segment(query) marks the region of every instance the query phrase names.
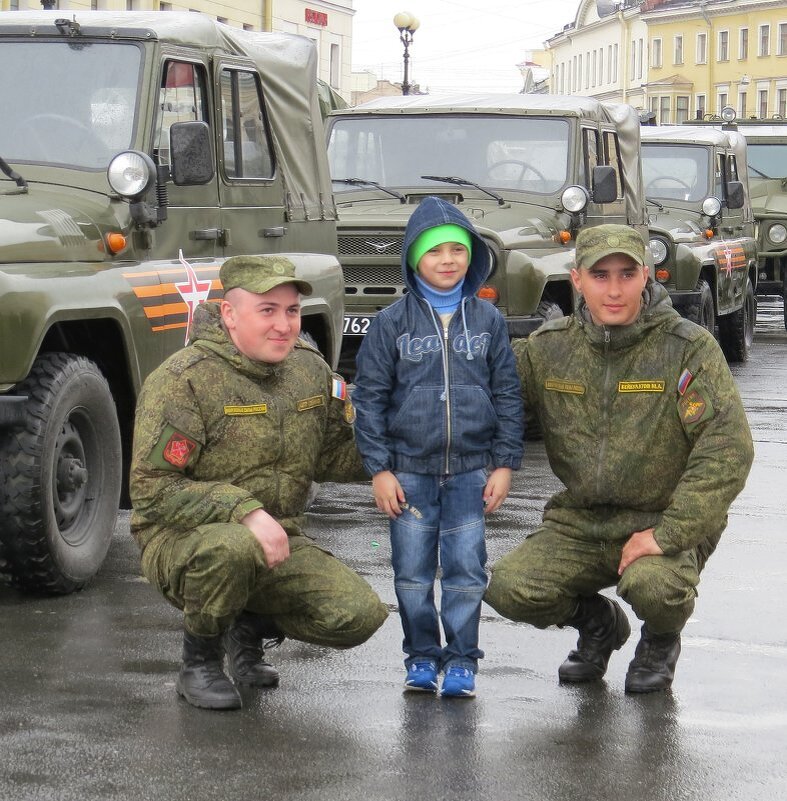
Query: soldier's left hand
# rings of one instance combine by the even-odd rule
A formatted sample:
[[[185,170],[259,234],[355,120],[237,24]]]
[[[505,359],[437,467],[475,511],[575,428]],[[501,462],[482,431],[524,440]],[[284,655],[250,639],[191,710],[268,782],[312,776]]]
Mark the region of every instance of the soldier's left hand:
[[[623,548],[618,570],[620,576],[628,566],[640,557],[650,555],[661,555],[664,553],[654,538],[654,529],[650,528],[643,531],[633,533]]]

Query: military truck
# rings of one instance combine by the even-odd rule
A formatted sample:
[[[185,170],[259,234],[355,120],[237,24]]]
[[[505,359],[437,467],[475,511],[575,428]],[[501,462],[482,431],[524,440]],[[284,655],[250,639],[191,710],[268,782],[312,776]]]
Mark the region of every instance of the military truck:
[[[147,373],[185,343],[195,305],[220,296],[219,267],[232,254],[287,254],[316,291],[304,300],[304,327],[330,362],[339,359],[344,287],[337,257],[336,220],[317,95],[316,52],[307,38],[236,30],[197,13],[73,12],[0,12],[0,74],[4,75],[0,189],[0,574],[22,589],[61,594],[80,588],[98,571],[108,549],[120,498],[124,497],[136,396]]]
[[[650,249],[654,258],[654,278],[668,289],[674,306],[684,315],[715,333],[717,325],[720,344],[729,361],[745,361],[753,340],[756,317],[757,255],[753,214],[748,192],[746,165],[746,142],[739,133],[714,128],[681,126],[642,127],[642,172],[649,213]]]
[[[512,338],[527,336],[547,319],[572,312],[574,299],[570,277],[576,235],[583,227],[613,222],[636,226],[646,242],[648,237],[639,158],[639,118],[631,106],[603,103],[590,98],[541,95],[467,95],[455,96],[413,96],[384,98],[327,115],[326,126],[330,167],[339,214],[339,255],[345,279],[345,309],[342,372],[352,374],[355,353],[375,314],[404,294],[400,263],[404,229],[412,211],[427,195],[435,195],[455,204],[473,221],[493,253],[493,271],[479,294],[500,307]]]

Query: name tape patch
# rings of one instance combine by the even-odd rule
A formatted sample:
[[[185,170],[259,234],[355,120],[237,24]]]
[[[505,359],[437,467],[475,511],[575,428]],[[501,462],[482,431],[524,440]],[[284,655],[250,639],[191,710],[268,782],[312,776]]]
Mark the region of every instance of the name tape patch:
[[[324,396],[318,395],[297,402],[297,409],[299,412],[322,406],[324,406],[325,402]]]
[[[230,416],[257,415],[267,413],[267,404],[254,404],[250,405],[224,405],[224,414]]]
[[[544,386],[546,390],[579,395],[584,395],[586,391],[585,387],[582,383],[557,379],[547,379]]]
[[[662,394],[665,390],[665,380],[639,380],[637,381],[620,381],[618,384],[618,393],[624,393],[657,392]]]

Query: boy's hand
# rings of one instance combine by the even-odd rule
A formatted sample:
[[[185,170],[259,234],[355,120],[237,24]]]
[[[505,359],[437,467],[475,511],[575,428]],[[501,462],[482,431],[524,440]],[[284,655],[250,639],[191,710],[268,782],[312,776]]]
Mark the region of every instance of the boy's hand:
[[[378,509],[393,520],[402,513],[401,504],[405,502],[405,495],[394,473],[390,471],[382,471],[372,478],[373,495]]]
[[[495,511],[502,503],[506,498],[510,489],[512,472],[511,468],[501,467],[492,471],[487,481],[484,491],[483,498],[485,505],[484,513],[489,514]]]

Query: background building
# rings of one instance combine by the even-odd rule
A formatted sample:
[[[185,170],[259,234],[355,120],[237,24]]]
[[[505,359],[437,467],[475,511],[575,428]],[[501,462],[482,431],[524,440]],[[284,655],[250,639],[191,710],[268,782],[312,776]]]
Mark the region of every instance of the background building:
[[[54,9],[73,11],[90,9],[116,11],[128,10],[141,11],[193,11],[202,12],[232,26],[249,30],[283,32],[303,35],[315,42],[319,56],[319,77],[334,88],[348,102],[351,97],[352,18],[354,13],[352,0],[219,0],[192,0],[164,2],[157,0],[54,0]],[[0,10],[40,10],[42,6],[40,0],[0,0]]]

